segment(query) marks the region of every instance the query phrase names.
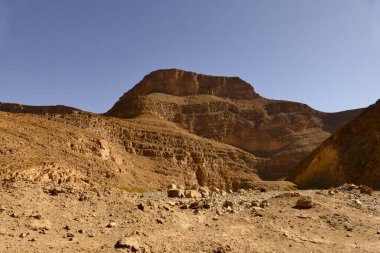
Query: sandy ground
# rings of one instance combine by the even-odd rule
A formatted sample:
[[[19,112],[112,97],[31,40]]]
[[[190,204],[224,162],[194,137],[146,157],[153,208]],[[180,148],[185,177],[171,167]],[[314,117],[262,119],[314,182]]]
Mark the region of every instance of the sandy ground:
[[[354,191],[338,191],[332,195],[326,190],[320,191],[313,190],[288,192],[284,191],[247,191],[198,199],[180,198],[166,198],[166,192],[142,193],[131,193],[118,189],[96,188],[84,189],[65,187],[55,188],[51,185],[33,184],[21,182],[16,183],[2,182],[0,189],[0,252],[380,252],[380,192],[374,192],[371,196]],[[297,209],[293,207],[302,194],[312,197],[313,207],[309,209]],[[125,239],[122,243],[116,244],[120,239]]]

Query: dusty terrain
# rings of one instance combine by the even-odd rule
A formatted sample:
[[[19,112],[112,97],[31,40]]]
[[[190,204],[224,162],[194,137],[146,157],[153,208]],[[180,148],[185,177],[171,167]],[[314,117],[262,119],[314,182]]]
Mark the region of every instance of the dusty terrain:
[[[131,193],[115,188],[94,187],[90,188],[78,188],[18,182],[14,183],[3,181],[0,190],[0,252],[356,252],[379,252],[380,244],[380,193],[375,191],[372,195],[362,194],[357,190],[287,191],[249,191],[196,199],[184,198],[166,198],[166,192]],[[312,207],[308,209],[293,208],[300,196],[312,196]]]
[[[335,186],[346,182],[350,182],[368,185],[374,188],[380,189],[380,100],[373,105],[364,110],[359,116],[334,134],[316,149],[308,158],[301,162],[289,178],[301,186],[310,187],[326,187]]]

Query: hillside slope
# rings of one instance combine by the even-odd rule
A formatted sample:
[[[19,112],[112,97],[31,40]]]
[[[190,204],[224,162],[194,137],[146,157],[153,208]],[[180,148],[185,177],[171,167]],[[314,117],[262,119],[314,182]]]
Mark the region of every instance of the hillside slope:
[[[259,180],[256,174],[255,166],[258,160],[251,154],[225,144],[219,143],[190,134],[169,122],[155,119],[141,117],[133,120],[124,120],[106,117],[94,114],[77,111],[71,114],[62,115],[58,114],[40,115],[4,113],[0,111],[0,179],[13,181],[20,179],[30,181],[42,182],[82,184],[104,184],[117,186],[140,187],[147,189],[161,189],[172,183],[191,186],[196,184],[203,185],[215,186],[225,189],[231,189],[243,180]]]
[[[380,188],[380,100],[368,108],[356,118],[330,137],[321,145],[307,158],[299,164],[297,168],[289,178],[295,183],[305,187],[326,187],[339,185],[347,182],[351,183],[368,185],[378,189]]]

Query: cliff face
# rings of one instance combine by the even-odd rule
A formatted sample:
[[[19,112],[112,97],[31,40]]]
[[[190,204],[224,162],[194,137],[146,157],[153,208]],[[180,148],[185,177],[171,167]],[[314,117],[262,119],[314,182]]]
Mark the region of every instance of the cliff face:
[[[259,157],[263,158],[257,168],[262,179],[279,179],[287,176],[291,169],[334,131],[356,116],[361,110],[356,110],[330,114],[317,111],[306,105],[292,102],[271,100],[260,97],[249,84],[238,78],[220,77],[212,77],[179,70],[164,70],[151,73],[132,89],[123,95],[115,105],[106,115],[125,118],[132,118],[143,115],[166,120],[174,123],[193,134],[235,146]]]
[[[339,185],[345,183],[365,184],[375,188],[380,189],[380,100],[365,110],[356,118],[330,137],[309,156],[298,165],[296,170],[291,175],[289,179],[298,184],[305,187],[327,187]]]
[[[145,78],[129,91],[123,95],[110,111],[106,112],[109,115],[120,117],[126,117],[127,110],[126,109],[125,104],[139,96],[143,96],[153,93],[161,93],[176,96],[215,95],[213,96],[236,99],[251,99],[259,97],[251,85],[236,77],[225,77],[211,76],[175,69],[155,71],[144,77]]]

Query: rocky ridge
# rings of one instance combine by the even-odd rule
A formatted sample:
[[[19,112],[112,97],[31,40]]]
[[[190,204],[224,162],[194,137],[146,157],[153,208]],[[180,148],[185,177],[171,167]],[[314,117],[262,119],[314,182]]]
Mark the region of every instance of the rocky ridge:
[[[4,103],[0,102],[0,111],[15,113],[20,113],[41,114],[67,114],[72,113],[75,111],[79,111],[81,110],[75,108],[62,105],[48,106],[36,106],[26,105],[11,103]]]
[[[289,179],[299,185],[305,187],[327,187],[339,185],[345,182],[359,184],[364,184],[376,188],[380,188],[380,100],[373,105],[363,111],[360,115],[334,134],[324,142],[303,161],[298,166],[296,170],[290,175]]]

